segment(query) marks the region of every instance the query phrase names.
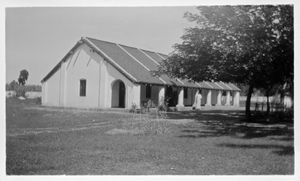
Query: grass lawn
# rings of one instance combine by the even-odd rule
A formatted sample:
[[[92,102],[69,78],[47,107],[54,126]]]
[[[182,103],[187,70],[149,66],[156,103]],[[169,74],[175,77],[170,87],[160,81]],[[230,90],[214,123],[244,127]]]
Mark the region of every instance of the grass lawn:
[[[10,97],[6,102],[6,171],[8,175],[30,175],[34,174],[43,175],[52,174],[85,175],[89,174],[96,175],[145,175],[149,174],[162,175],[168,174],[185,175],[197,175],[268,174],[294,174],[294,137],[293,124],[284,122],[271,123],[247,123],[242,120],[243,111],[210,111],[169,113],[166,119],[157,118],[155,114],[145,115],[132,114],[124,112],[81,110],[52,108],[47,108],[36,104],[34,100],[20,100]]]

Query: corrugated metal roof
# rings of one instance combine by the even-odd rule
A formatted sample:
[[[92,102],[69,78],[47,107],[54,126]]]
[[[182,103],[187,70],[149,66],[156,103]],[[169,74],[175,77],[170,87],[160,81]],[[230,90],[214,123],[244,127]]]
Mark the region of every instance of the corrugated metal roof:
[[[137,48],[105,41],[95,39],[91,38],[83,38],[70,50],[74,50],[79,44],[83,43],[87,43],[90,47],[95,49],[102,56],[107,60],[121,72],[131,80],[137,83],[144,83],[164,85],[170,85],[184,87],[200,88],[204,89],[223,90],[228,90],[241,91],[238,87],[231,83],[217,82],[196,82],[188,80],[177,79],[171,78],[167,75],[163,75],[157,76],[152,73],[157,71],[159,65],[162,61],[168,57],[167,55]],[[57,71],[60,66],[60,63],[65,60],[69,53],[46,75],[46,77],[41,81],[44,82],[49,78]]]
[[[218,90],[223,90],[220,88],[221,87],[216,84],[214,83],[216,82],[206,82],[210,84],[211,87],[212,85],[213,89]]]
[[[232,90],[232,88],[227,84],[223,82],[218,82],[218,84],[222,86],[224,89],[225,90]]]
[[[198,84],[200,85],[200,88],[207,89],[212,89],[209,85],[203,82],[199,82]]]
[[[163,60],[161,57],[154,52],[149,51],[145,50],[141,50],[144,52],[154,59],[156,61],[159,63],[161,63]]]
[[[240,91],[242,90],[240,89],[235,85],[231,83],[228,83],[228,85],[233,89],[231,90]]]
[[[167,57],[169,56],[161,53],[157,53],[165,59],[169,58]]]
[[[214,82],[214,83],[218,88],[219,86],[219,90],[224,90],[227,89],[223,87],[218,83],[220,82]]]
[[[151,72],[147,71],[143,66],[138,63],[131,57],[119,47],[115,43],[107,42],[90,38],[87,39],[89,40],[101,50],[110,57],[118,64],[137,79],[138,82],[144,82],[158,84],[162,84],[162,81],[157,78],[156,77],[151,75]]]
[[[158,71],[158,65],[155,63],[148,57],[142,52],[138,49],[136,48],[123,45],[119,45],[121,46],[133,56],[145,66],[152,71]],[[172,85],[173,84],[168,76],[164,75],[163,76],[159,76],[166,82],[166,84]]]

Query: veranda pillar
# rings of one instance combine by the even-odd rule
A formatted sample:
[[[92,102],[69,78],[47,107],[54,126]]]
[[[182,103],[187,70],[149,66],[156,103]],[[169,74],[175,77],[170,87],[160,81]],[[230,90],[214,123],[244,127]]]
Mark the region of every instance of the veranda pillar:
[[[158,105],[163,105],[165,100],[165,87],[160,87],[159,91],[158,100]]]
[[[209,90],[208,91],[206,99],[206,103],[205,106],[211,106],[211,96],[212,92],[213,91]]]
[[[220,89],[218,92],[217,98],[217,102],[216,105],[219,106],[223,105],[221,104],[222,92]]]
[[[226,91],[226,101],[225,106],[230,106],[230,91]]]
[[[238,91],[236,91],[234,95],[234,106],[239,107],[240,97],[240,92]]]
[[[132,104],[135,104],[137,108],[140,108],[141,106],[141,85],[137,84],[133,86],[132,93],[133,98],[132,100]],[[129,103],[128,105],[129,109],[131,105]]]
[[[178,104],[175,106],[178,108],[184,107],[184,88],[180,88],[179,90],[178,99]]]

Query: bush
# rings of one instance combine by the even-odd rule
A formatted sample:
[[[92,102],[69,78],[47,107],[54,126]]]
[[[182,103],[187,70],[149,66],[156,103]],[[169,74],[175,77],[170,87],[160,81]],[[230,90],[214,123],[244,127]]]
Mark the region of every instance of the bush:
[[[41,86],[39,85],[28,85],[24,86],[26,87],[26,92],[32,92],[30,91],[35,92],[41,92],[42,90]]]
[[[6,90],[9,91],[16,91],[16,90],[19,85],[14,79],[11,83],[7,84],[6,85]]]
[[[42,87],[39,85],[25,85],[23,86],[26,92],[40,92],[42,91]],[[7,84],[6,85],[6,91],[17,91],[17,89],[21,86],[23,85],[19,85],[16,81],[13,80],[11,83]]]
[[[162,104],[158,106],[157,109],[159,111],[168,111],[168,107],[166,105]]]
[[[129,111],[131,113],[135,113],[137,108],[136,104],[134,103],[133,102]]]
[[[23,86],[19,85],[21,86],[17,86],[15,92],[16,90],[16,97],[21,97],[19,96],[25,97],[26,89],[26,88],[27,87]]]
[[[36,104],[41,105],[42,102],[41,97],[37,97],[39,98],[36,98]]]

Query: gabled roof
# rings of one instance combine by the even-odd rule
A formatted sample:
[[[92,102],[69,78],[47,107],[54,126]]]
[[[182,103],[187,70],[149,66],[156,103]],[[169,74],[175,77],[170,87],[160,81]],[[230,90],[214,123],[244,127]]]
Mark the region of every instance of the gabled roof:
[[[162,75],[160,76],[154,75],[154,72],[158,70],[158,67],[162,61],[168,57],[168,56],[164,54],[128,46],[110,42],[99,40],[92,38],[87,38],[83,37],[68,53],[42,80],[43,83],[52,76],[60,67],[62,62],[66,61],[69,55],[80,45],[84,43],[90,47],[108,62],[118,70],[131,81],[137,83],[142,83],[163,85],[198,88],[206,89],[221,90],[230,90],[239,91],[241,90],[232,83],[214,82],[194,82],[189,80],[185,80],[172,78],[166,75]]]

